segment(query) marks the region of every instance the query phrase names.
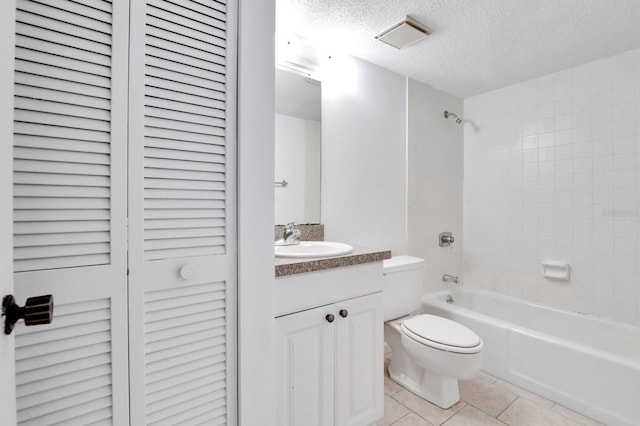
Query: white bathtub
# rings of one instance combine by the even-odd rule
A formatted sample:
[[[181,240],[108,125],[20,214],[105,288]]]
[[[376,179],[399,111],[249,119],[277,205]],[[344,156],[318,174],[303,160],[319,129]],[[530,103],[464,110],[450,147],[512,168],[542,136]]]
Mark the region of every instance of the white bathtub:
[[[632,426],[640,425],[640,328],[610,321],[596,319],[589,316],[562,311],[489,292],[471,289],[458,289],[423,296],[423,312],[447,317],[474,330],[484,341],[484,370],[488,373],[532,391],[611,426],[625,425]],[[455,301],[451,304],[446,303],[446,295],[451,295]]]

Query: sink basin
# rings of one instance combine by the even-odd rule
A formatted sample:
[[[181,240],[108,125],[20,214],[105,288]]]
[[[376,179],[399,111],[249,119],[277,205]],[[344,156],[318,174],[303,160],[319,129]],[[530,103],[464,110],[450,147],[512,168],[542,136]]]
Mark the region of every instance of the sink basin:
[[[300,244],[295,245],[275,246],[275,257],[296,258],[326,257],[337,256],[347,254],[353,252],[353,246],[343,243],[323,241],[301,241]]]

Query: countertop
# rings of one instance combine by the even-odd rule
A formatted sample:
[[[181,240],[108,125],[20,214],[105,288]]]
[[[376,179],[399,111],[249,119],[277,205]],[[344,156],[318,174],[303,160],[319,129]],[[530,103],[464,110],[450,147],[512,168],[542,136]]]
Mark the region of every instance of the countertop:
[[[342,267],[361,264],[380,261],[391,258],[391,250],[385,250],[355,247],[353,252],[342,256],[315,258],[275,258],[275,277],[279,277],[303,273]]]

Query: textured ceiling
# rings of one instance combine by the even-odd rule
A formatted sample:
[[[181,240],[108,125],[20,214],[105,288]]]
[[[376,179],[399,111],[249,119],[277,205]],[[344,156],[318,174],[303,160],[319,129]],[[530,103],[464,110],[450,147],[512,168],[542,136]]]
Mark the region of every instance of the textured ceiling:
[[[640,47],[640,0],[333,0],[277,0],[277,31],[298,34],[332,49],[337,49],[415,79],[462,98],[482,93]],[[403,19],[407,14],[425,25],[433,33],[427,39],[401,50],[397,50],[374,39],[374,35]]]

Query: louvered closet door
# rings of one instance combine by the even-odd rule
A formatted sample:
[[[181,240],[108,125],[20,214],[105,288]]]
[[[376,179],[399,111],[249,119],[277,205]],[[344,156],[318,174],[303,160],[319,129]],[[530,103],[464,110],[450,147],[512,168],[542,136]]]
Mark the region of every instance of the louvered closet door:
[[[235,296],[236,273],[235,222],[235,69],[233,4],[212,0],[143,0],[132,2],[131,52],[130,165],[129,223],[130,237],[130,325],[132,424],[139,425],[235,424],[236,377]]]
[[[25,328],[20,322],[16,331],[17,423],[27,425],[128,424],[126,289],[126,190],[128,2],[117,0],[50,1],[18,0],[16,18],[14,140],[14,267],[17,298],[20,305],[30,296],[53,294],[55,303],[54,319],[51,325]]]

